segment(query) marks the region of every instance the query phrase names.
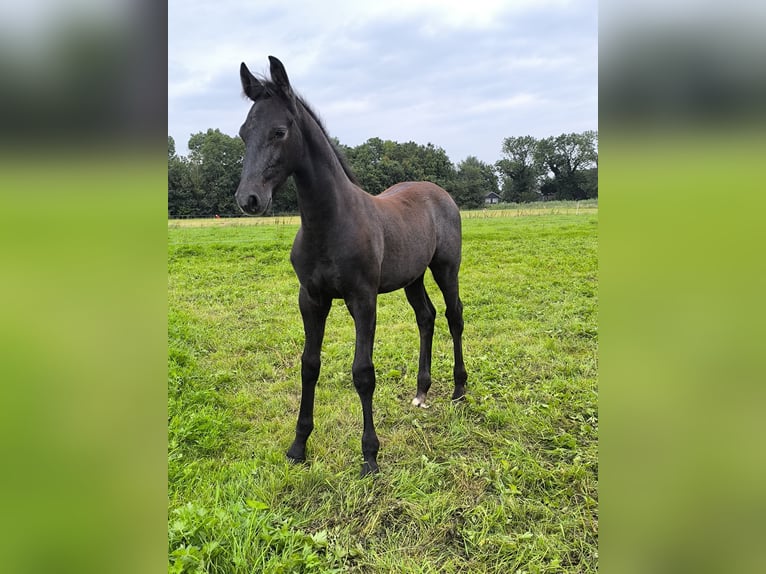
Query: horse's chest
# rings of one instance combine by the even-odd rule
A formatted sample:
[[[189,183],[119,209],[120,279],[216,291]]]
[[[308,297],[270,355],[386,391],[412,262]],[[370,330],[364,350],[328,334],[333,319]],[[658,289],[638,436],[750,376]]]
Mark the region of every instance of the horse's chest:
[[[337,298],[343,296],[343,287],[340,267],[334,260],[324,257],[315,258],[302,256],[294,253],[291,259],[293,267],[301,285],[312,295],[322,294]]]
[[[339,235],[328,241],[310,241],[303,234],[299,234],[293,246],[291,261],[301,285],[312,293],[327,295],[336,298],[343,298],[355,291],[378,287],[382,258],[382,249],[369,239],[368,235]]]
[[[335,298],[343,298],[357,291],[362,290],[377,289],[380,271],[380,263],[373,258],[337,256],[339,257],[293,258],[293,266],[301,285],[313,295],[323,295]]]

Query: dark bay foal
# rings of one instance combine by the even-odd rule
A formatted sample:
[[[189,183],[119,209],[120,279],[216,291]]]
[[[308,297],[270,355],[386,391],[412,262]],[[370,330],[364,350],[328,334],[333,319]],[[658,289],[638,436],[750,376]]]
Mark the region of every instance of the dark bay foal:
[[[261,215],[270,208],[273,192],[292,174],[296,183],[301,222],[290,256],[300,283],[299,304],[304,325],[305,343],[302,358],[302,394],[295,439],[286,455],[293,461],[305,461],[306,442],[313,428],[314,389],[320,372],[320,354],[326,321],[333,299],[343,299],[355,323],[356,341],[352,372],[363,410],[362,475],[378,471],[377,456],[380,444],[374,428],[372,403],[376,382],[372,356],[378,294],[403,288],[415,314],[420,336],[420,356],[414,405],[424,407],[431,380],[431,349],[436,312],[424,288],[424,273],[429,267],[445,299],[447,320],[454,345],[454,401],[464,397],[467,377],[462,354],[463,317],[458,282],[461,253],[461,220],[457,206],[445,190],[429,182],[409,182],[397,184],[375,197],[363,191],[312,110],[294,93],[282,62],[269,56],[271,80],[254,77],[243,62],[240,73],[243,90],[253,104],[239,133],[246,147],[242,177],[235,196],[238,204],[246,214]]]

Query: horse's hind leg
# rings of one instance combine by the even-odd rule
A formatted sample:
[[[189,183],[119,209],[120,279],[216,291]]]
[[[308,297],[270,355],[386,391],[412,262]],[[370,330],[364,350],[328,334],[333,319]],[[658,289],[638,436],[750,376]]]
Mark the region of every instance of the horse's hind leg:
[[[452,400],[462,399],[465,395],[467,376],[463,357],[462,336],[464,326],[463,317],[463,306],[459,296],[459,283],[458,278],[459,264],[447,264],[443,265],[433,265],[431,268],[434,278],[443,294],[446,307],[446,316],[453,341],[454,353],[454,366],[453,373],[455,385]]]
[[[300,288],[299,304],[304,326],[305,338],[301,372],[302,390],[299,414],[296,429],[295,439],[287,453],[287,458],[293,462],[301,462],[305,461],[306,442],[313,429],[313,414],[315,387],[320,371],[320,353],[325,330],[326,321],[331,305],[331,299],[313,300],[304,289]]]
[[[420,342],[419,365],[417,379],[417,393],[411,404],[427,409],[426,396],[431,384],[431,366],[432,344],[436,311],[427,294],[423,281],[422,274],[417,280],[405,288],[407,298],[415,313],[420,336]]]

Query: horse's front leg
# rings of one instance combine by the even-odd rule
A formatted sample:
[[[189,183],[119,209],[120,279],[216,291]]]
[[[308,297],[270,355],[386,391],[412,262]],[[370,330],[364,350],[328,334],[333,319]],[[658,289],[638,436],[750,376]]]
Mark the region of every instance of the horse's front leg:
[[[379,448],[379,441],[374,426],[372,404],[376,382],[372,354],[376,324],[376,292],[346,299],[346,303],[355,323],[356,339],[354,360],[352,368],[353,382],[361,401],[363,416],[362,452],[364,461],[361,472],[362,478],[368,474],[378,472],[377,455]]]
[[[299,295],[299,304],[304,326],[305,339],[301,370],[302,390],[300,407],[296,430],[295,440],[287,452],[287,458],[293,462],[303,462],[306,458],[306,442],[313,429],[313,414],[315,387],[319,375],[321,362],[321,348],[324,335],[326,321],[331,305],[332,300],[328,298],[312,299],[302,286]]]

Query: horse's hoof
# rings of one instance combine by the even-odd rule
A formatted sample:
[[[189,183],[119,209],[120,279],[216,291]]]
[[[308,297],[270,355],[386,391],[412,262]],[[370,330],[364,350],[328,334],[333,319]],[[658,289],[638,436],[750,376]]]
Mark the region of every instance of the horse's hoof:
[[[286,457],[289,462],[293,464],[306,464],[306,457],[301,455],[292,454],[290,450],[286,453]]]
[[[452,402],[455,403],[461,401],[465,399],[465,385],[455,385],[455,390],[452,394]]]
[[[380,471],[379,467],[376,462],[372,461],[372,462],[365,461],[362,466],[360,475],[360,479],[370,475],[378,474]]]
[[[413,405],[413,406],[425,409],[429,408],[431,406],[426,404],[425,399],[417,396],[412,400],[411,404]]]

